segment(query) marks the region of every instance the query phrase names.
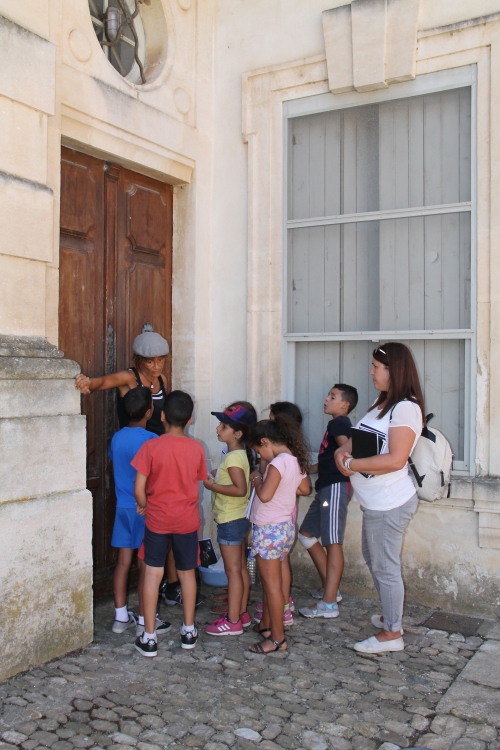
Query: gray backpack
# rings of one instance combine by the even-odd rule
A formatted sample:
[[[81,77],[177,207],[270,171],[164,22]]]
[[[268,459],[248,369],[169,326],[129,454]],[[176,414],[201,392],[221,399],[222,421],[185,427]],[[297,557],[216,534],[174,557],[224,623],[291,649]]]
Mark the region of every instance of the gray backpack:
[[[411,476],[415,485],[417,495],[422,501],[433,502],[443,497],[449,497],[451,488],[450,478],[451,474],[453,455],[450,444],[443,434],[438,430],[427,426],[429,422],[435,416],[431,413],[426,416],[426,423],[408,460]]]

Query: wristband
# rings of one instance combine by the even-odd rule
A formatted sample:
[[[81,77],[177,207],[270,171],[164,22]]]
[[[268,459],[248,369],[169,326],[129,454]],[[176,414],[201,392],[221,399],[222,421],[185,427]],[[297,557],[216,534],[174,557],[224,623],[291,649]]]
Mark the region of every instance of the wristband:
[[[344,467],[348,470],[352,471],[350,468],[350,464],[353,459],[352,455],[351,457],[348,457],[344,462]]]

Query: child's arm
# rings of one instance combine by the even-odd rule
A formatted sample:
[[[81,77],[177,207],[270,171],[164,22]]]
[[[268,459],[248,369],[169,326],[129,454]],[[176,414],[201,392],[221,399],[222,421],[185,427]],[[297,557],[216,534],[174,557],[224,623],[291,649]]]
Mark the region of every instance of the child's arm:
[[[307,476],[302,479],[302,480],[298,488],[297,489],[297,495],[305,496],[309,496],[311,493],[311,487],[309,481],[308,476]]]
[[[233,497],[245,497],[248,489],[244,471],[239,467],[234,466],[228,468],[228,472],[233,484],[228,485],[223,485],[216,483],[213,477],[206,478],[203,483],[206,489],[208,489],[222,495]]]
[[[147,477],[138,471],[137,470],[134,491],[134,495],[136,500],[137,506],[137,511],[139,514],[144,516],[146,512],[147,501],[146,490],[146,485]]]
[[[318,471],[318,463],[316,463],[314,464],[309,466],[307,472],[309,475],[316,474]]]
[[[349,440],[348,436],[342,435],[338,435],[340,436],[335,436],[335,439],[337,443],[338,447],[340,447],[346,444]]]
[[[265,481],[260,475],[253,473],[253,478],[252,483],[255,489],[257,495],[262,502],[265,503],[269,502],[273,497],[281,480],[281,475],[275,466],[269,465]]]

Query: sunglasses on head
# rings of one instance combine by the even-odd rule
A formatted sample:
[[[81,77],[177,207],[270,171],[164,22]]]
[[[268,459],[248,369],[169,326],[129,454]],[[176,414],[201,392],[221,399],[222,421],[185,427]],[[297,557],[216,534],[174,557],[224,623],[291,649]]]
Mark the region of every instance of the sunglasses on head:
[[[387,356],[385,351],[380,347],[377,348],[375,353],[379,352],[385,355],[386,356]]]

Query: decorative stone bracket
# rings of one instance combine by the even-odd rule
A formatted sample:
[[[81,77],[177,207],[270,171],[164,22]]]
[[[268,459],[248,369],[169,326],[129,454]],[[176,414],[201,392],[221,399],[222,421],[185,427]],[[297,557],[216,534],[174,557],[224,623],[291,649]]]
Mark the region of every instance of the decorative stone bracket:
[[[323,26],[330,91],[336,94],[356,89],[361,92],[385,88],[392,83],[415,79],[418,20],[420,0],[356,0],[348,4],[323,12]]]

